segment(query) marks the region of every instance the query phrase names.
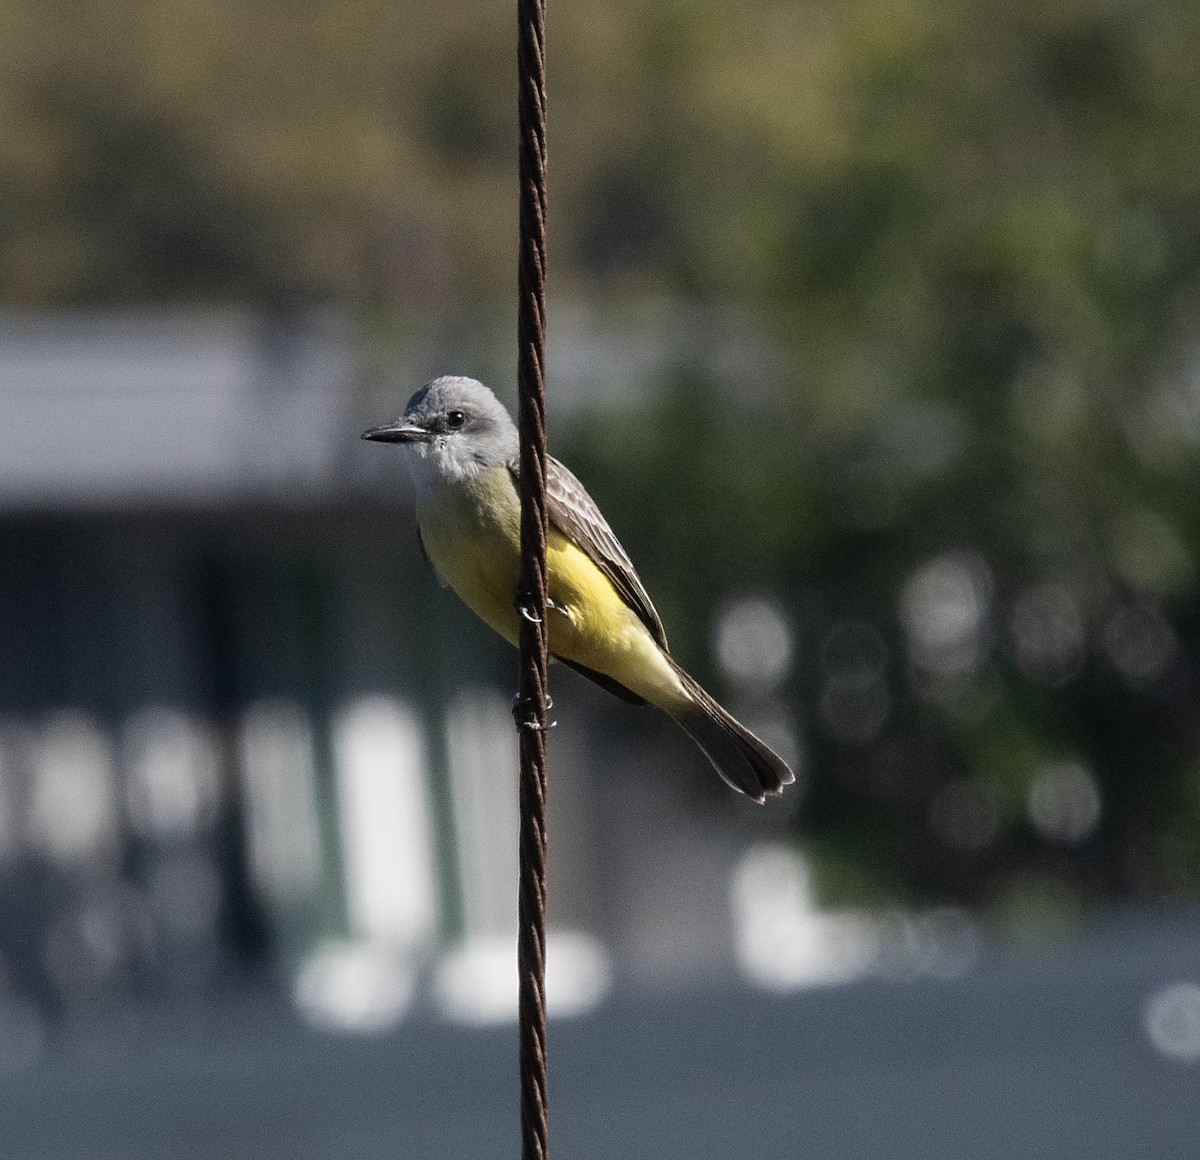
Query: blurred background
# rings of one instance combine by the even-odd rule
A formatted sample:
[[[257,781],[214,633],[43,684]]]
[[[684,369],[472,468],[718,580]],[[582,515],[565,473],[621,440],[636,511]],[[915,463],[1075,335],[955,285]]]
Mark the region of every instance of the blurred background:
[[[680,732],[556,669],[551,814],[552,1131],[573,1157],[1126,1157],[1192,1155],[1200,1036],[1200,505],[1200,8],[1183,0],[743,0],[603,0],[549,11],[551,246],[549,387],[552,449],[582,477],[628,548],[661,612],[677,656],[797,767],[797,787],[762,810],[732,797]],[[402,0],[6,0],[0,10],[0,1127],[9,1157],[471,1157],[516,1151],[514,656],[435,583],[420,561],[400,455],[357,439],[436,373],[474,374],[514,402],[516,230],[514,31],[508,6]]]

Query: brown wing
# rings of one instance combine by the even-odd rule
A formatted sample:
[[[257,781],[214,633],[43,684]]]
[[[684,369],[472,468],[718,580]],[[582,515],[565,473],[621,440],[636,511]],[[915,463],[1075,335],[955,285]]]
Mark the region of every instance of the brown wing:
[[[591,558],[612,583],[624,601],[639,617],[660,647],[667,651],[665,631],[659,617],[628,556],[596,505],[577,478],[559,460],[547,458],[547,501],[549,522]],[[514,464],[510,469],[516,479],[517,470]]]

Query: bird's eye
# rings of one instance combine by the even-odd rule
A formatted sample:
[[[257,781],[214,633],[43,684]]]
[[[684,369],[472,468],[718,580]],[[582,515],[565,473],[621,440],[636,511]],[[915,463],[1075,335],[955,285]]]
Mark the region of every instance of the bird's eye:
[[[464,425],[467,417],[464,412],[457,410],[451,410],[447,412],[446,418],[447,426],[452,430],[460,428]]]

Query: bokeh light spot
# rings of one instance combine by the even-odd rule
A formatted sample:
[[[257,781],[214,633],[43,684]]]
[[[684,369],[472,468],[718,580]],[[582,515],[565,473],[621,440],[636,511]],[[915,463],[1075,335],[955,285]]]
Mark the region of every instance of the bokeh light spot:
[[[1085,635],[1084,619],[1078,601],[1065,584],[1049,581],[1024,588],[1014,601],[1010,621],[1015,659],[1018,667],[1028,678],[1052,685],[1062,685],[1078,672],[1084,657]]]
[[[1090,769],[1080,761],[1065,761],[1047,765],[1036,774],[1028,789],[1027,806],[1030,820],[1038,831],[1050,841],[1067,846],[1077,845],[1087,839],[1095,830],[1101,818],[1101,796],[1099,787]]]
[[[57,863],[75,863],[114,852],[119,824],[113,752],[107,735],[93,718],[82,713],[62,712],[51,715],[32,754],[33,785],[28,817],[30,836],[35,844]]]
[[[150,706],[137,713],[126,725],[124,744],[127,775],[126,793],[131,822],[138,832],[151,838],[190,836],[214,821],[220,800],[220,773],[216,743],[205,724],[180,710],[162,706]]]
[[[1162,678],[1178,654],[1178,643],[1174,630],[1160,610],[1151,602],[1140,601],[1118,606],[1109,617],[1102,631],[1102,645],[1111,662],[1129,685],[1142,688]]]
[[[786,678],[791,668],[794,652],[794,637],[790,623],[779,602],[769,597],[757,596],[743,596],[727,602],[718,614],[716,626],[716,649],[718,662],[728,677],[734,680],[775,688]]]
[[[1166,1057],[1181,1062],[1193,1062],[1200,1059],[1200,985],[1193,981],[1185,980],[1168,985],[1155,992],[1146,1003],[1143,1016],[1144,1031],[1153,1046]]]
[[[975,671],[981,658],[982,633],[990,604],[992,585],[991,574],[981,556],[967,552],[947,552],[929,561],[910,576],[900,594],[900,616],[908,637],[913,661],[917,666],[940,676],[963,676]]]
[[[408,1010],[415,988],[415,971],[386,947],[369,942],[328,941],[315,948],[304,961],[296,977],[293,994],[298,1009],[303,1017],[315,1026],[332,1031],[365,1033],[381,1031],[397,1024]]]

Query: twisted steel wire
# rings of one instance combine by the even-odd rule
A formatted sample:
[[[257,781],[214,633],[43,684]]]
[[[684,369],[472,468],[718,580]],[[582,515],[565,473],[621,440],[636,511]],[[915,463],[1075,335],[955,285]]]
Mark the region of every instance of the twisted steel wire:
[[[519,150],[518,382],[519,400],[521,530],[519,706],[521,722],[519,800],[520,822],[519,917],[518,950],[522,1160],[548,1160],[548,1108],[545,979],[546,844],[546,737],[548,721],[547,559],[545,364],[546,171],[544,0],[518,0]]]

